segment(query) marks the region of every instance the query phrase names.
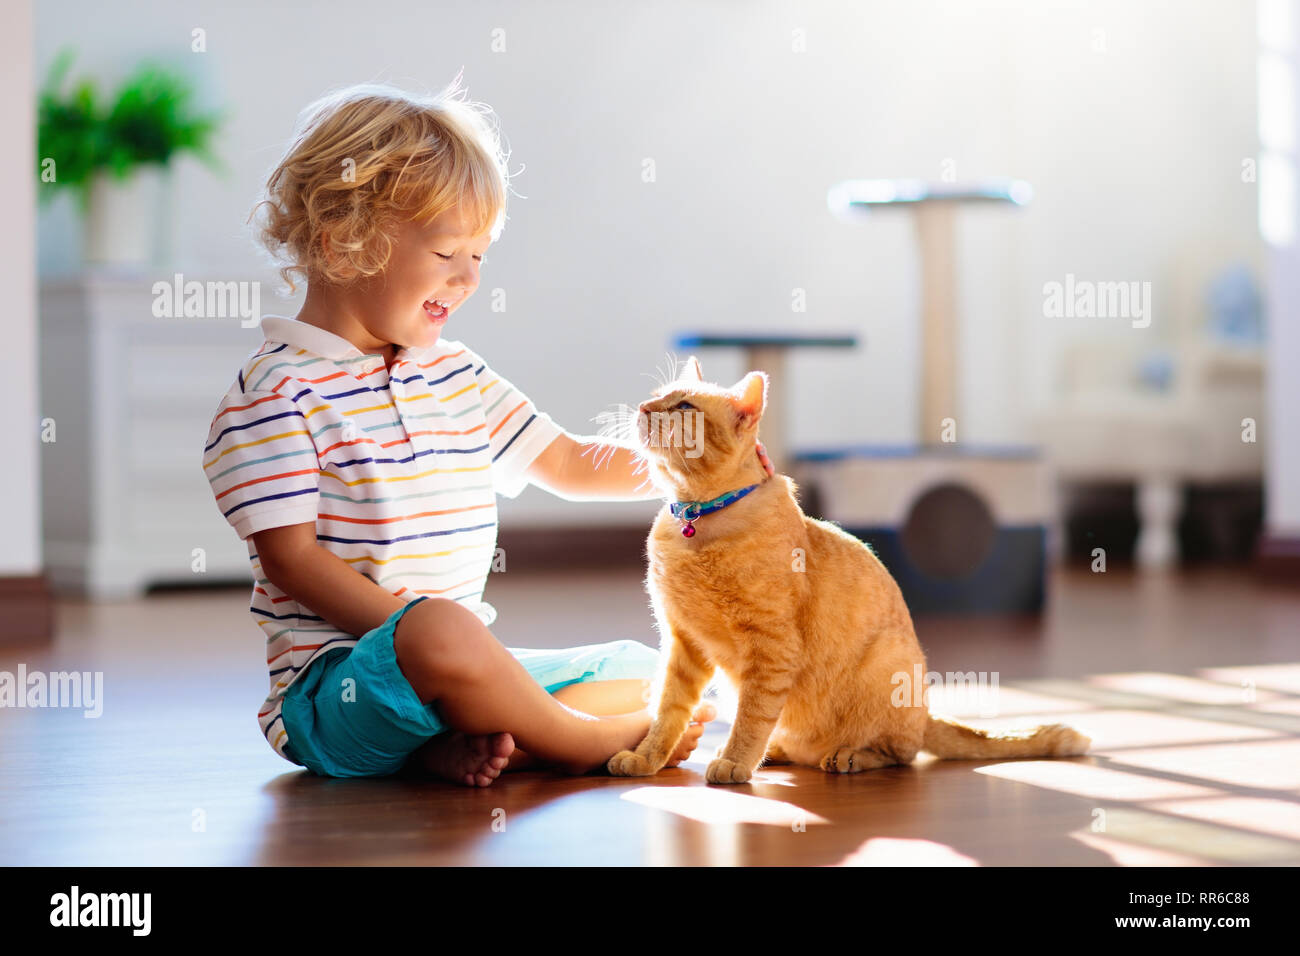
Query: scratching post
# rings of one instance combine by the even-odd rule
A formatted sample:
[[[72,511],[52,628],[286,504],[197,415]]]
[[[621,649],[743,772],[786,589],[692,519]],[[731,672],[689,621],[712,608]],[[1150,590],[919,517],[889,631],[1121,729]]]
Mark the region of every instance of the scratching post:
[[[845,221],[859,222],[887,209],[911,211],[916,231],[921,281],[921,384],[916,435],[923,446],[939,444],[943,419],[957,419],[958,371],[956,357],[958,337],[956,291],[956,250],[955,219],[958,206],[973,204],[1026,204],[1032,196],[1032,188],[1021,180],[997,180],[970,185],[925,183],[919,180],[859,180],[840,183],[828,192],[828,204],[833,214]]]
[[[916,208],[914,220],[920,253],[922,292],[921,393],[918,412],[917,434],[923,445],[939,442],[943,419],[957,417],[956,307],[955,210],[951,202],[926,202]]]

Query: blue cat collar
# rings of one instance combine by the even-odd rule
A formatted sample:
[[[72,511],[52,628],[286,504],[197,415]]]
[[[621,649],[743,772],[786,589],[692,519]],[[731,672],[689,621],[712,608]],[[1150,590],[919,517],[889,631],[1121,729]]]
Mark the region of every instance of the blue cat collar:
[[[757,488],[762,483],[757,483],[745,488],[723,494],[709,501],[690,501],[684,502],[678,501],[670,503],[670,513],[683,522],[682,535],[688,538],[695,534],[694,523],[701,516],[718,511],[739,500]]]

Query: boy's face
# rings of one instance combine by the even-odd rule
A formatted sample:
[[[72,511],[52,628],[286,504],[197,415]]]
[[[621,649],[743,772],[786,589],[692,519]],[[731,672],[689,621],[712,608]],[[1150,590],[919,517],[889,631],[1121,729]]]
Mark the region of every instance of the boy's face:
[[[491,242],[490,233],[471,237],[457,210],[453,210],[424,225],[409,220],[399,227],[387,266],[381,274],[366,278],[350,288],[347,295],[366,333],[375,340],[372,345],[377,349],[389,344],[419,349],[435,345],[447,320],[477,288],[482,258]],[[435,300],[446,305],[446,312],[435,304]]]

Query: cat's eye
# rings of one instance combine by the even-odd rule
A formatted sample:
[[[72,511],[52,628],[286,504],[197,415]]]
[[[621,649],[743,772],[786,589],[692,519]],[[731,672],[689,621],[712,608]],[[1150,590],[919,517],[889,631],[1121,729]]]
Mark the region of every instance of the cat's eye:
[[[686,409],[692,410],[696,410],[694,405],[687,401],[683,401],[674,406],[673,405],[673,410]]]

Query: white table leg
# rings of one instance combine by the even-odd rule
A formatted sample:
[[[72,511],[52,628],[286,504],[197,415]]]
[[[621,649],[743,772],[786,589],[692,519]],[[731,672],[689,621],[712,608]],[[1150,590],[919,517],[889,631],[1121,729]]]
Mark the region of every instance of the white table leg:
[[[1061,479],[1054,477],[1047,485],[1048,508],[1045,517],[1046,530],[1045,559],[1051,565],[1063,564],[1067,556],[1067,530],[1065,516],[1069,503],[1073,496],[1073,488]]]
[[[1140,526],[1136,550],[1136,558],[1139,566],[1145,568],[1166,568],[1176,563],[1178,552],[1175,523],[1177,518],[1181,487],[1175,480],[1165,476],[1143,478],[1137,484],[1137,510]]]

